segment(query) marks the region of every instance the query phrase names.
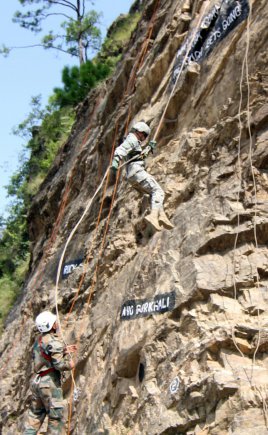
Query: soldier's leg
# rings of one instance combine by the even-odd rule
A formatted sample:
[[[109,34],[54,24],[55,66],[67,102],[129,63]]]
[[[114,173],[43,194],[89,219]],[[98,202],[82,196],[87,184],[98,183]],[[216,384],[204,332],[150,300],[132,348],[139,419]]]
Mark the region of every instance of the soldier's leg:
[[[146,177],[139,183],[141,188],[146,192],[150,194],[151,198],[151,206],[152,210],[150,214],[144,219],[152,225],[158,231],[162,230],[159,224],[162,224],[166,229],[170,229],[174,228],[173,224],[172,224],[167,216],[164,211],[163,205],[164,199],[164,191],[156,181],[154,177],[144,171]]]
[[[164,192],[160,185],[156,181],[153,176],[149,174],[144,170],[143,170],[136,173],[135,176],[130,179],[131,184],[139,186],[139,190],[149,194],[151,198],[151,213],[145,217],[145,220],[153,226],[156,231],[161,231],[160,223],[167,229],[171,229],[175,227],[173,225],[170,221],[165,213],[163,208],[164,196]]]
[[[143,170],[136,173],[135,176],[130,179],[129,180],[134,187],[138,188],[141,192],[148,193],[151,198],[151,209],[159,209],[163,208],[164,196],[164,192],[160,185],[157,182],[152,175],[148,174],[145,170]]]
[[[145,217],[145,221],[147,221],[157,231],[161,230],[158,220],[159,212],[163,206],[164,196],[164,192],[160,186],[153,177],[144,170],[136,172],[135,177],[132,178],[131,182],[139,186],[139,190],[150,195],[151,201],[151,210],[150,214]]]
[[[44,420],[46,416],[46,410],[36,388],[32,389],[32,398],[30,407],[28,411],[26,419],[24,425],[24,430],[23,434],[26,435],[36,435],[41,427]]]
[[[51,385],[50,388],[44,388],[42,392],[42,399],[45,405],[47,411],[48,417],[48,423],[47,434],[52,435],[64,435],[65,433],[66,411],[65,402],[63,398],[62,390],[60,386],[56,385],[51,381]]]
[[[153,209],[157,209],[159,210],[163,208],[164,196],[164,192],[160,185],[157,183],[153,176],[152,176],[148,174],[147,178],[140,182],[140,186],[142,187],[144,191],[150,194],[151,200],[151,208]]]

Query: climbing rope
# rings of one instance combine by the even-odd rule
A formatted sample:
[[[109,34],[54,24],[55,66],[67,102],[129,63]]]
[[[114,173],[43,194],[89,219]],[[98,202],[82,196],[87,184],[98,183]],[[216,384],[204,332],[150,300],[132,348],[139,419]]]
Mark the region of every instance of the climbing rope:
[[[119,180],[120,172],[120,167],[117,174],[109,213],[102,242],[92,283],[90,290],[89,295],[87,306],[89,305],[94,289],[97,277],[97,274],[99,266],[98,262],[102,251],[103,251],[110,220],[111,215],[116,193]],[[109,168],[111,164],[113,156],[115,144],[116,136],[115,134],[115,138],[111,153],[110,159],[109,166],[107,170],[108,174],[105,174],[101,182],[101,186],[107,176],[105,188],[95,231],[94,242],[96,237],[97,231],[99,224],[105,197],[105,193],[108,183],[109,175]],[[137,64],[134,65],[133,72],[130,78],[126,89],[123,95],[123,99],[126,95],[131,89],[130,84],[132,88],[134,86],[133,77],[136,78],[137,71],[141,66],[144,60],[144,55],[143,58],[139,60]],[[67,317],[67,321],[77,299],[83,283],[85,276],[85,270],[79,282],[79,285],[75,297],[73,301]],[[151,37],[152,32],[156,14],[157,10],[159,6],[159,0],[158,0],[151,20],[150,31],[147,36],[147,39]],[[70,430],[70,426],[72,409],[72,402],[70,399],[69,410],[68,427],[68,431]],[[131,111],[131,107],[129,106],[126,130],[127,131],[130,118]],[[57,277],[59,278],[60,271],[63,264],[58,268]],[[90,258],[91,252],[87,256],[86,261],[86,265]],[[73,236],[75,232],[82,220],[81,219],[72,235]],[[143,46],[145,47],[142,51],[143,54],[145,49],[147,52],[147,46]],[[59,314],[57,309],[57,315],[60,326]],[[90,207],[83,212],[86,214]],[[63,338],[62,329],[60,325],[61,334]],[[73,374],[72,376],[72,381],[74,381]],[[65,246],[65,252],[68,246]],[[116,135],[117,133],[117,126],[116,128]],[[73,387],[71,391],[75,390]],[[61,259],[63,260],[64,254]],[[57,283],[57,289],[58,287],[58,281]],[[95,198],[96,191],[94,195]],[[81,218],[83,219],[85,215]],[[71,239],[67,242],[69,243]],[[71,394],[72,397],[72,391]]]
[[[91,208],[94,200],[106,180],[106,187],[108,183],[109,165],[97,189],[92,198],[88,202],[82,215],[70,234],[65,245],[63,252],[61,256],[57,273],[55,293],[55,301],[56,311],[60,329],[60,332],[63,338],[62,329],[60,323],[58,307],[58,287],[60,276],[62,266],[64,257],[69,244],[73,236],[86,215]],[[118,171],[114,190],[112,198],[111,205],[105,228],[104,235],[101,245],[98,259],[96,265],[95,272],[93,276],[91,288],[90,288],[88,301],[87,305],[89,305],[94,289],[96,283],[99,266],[98,262],[100,255],[103,251],[109,226],[109,222],[111,215],[114,202],[119,179],[120,171]],[[163,123],[168,107],[173,96],[175,91],[176,86],[183,70],[184,65],[186,61],[190,51],[192,43],[198,31],[196,31],[191,40],[184,59],[170,95],[164,111],[161,118],[157,129],[154,135],[154,140],[156,139],[159,133]],[[103,201],[100,210],[97,227],[99,224],[103,205]],[[131,162],[134,159],[131,159],[122,165],[121,164],[120,169],[124,166]],[[77,294],[70,309],[72,310],[75,302],[77,300],[78,294]],[[73,373],[72,371],[72,379],[74,388],[76,388]],[[147,44],[146,51],[144,48],[144,52],[146,53],[148,46]],[[209,6],[207,1],[207,5],[205,9]],[[199,29],[199,23],[196,28]],[[199,18],[202,20],[202,17]]]
[[[130,77],[126,90],[126,93],[129,94],[133,91],[135,83],[137,73],[143,64],[145,57],[147,53],[151,37],[153,32],[156,19],[157,13],[159,6],[160,0],[158,0],[155,4],[154,10],[149,24],[147,34],[141,48],[139,57],[135,63],[132,71]]]
[[[109,176],[110,172],[108,172],[107,177],[104,176],[104,180],[106,178],[106,182],[104,188],[101,203],[99,212],[96,225],[95,227],[93,239],[91,243],[91,246],[88,253],[87,254],[86,259],[83,265],[84,270],[83,271],[82,275],[79,281],[78,289],[77,290],[66,318],[66,322],[68,321],[69,317],[73,310],[76,301],[78,297],[84,281],[86,274],[86,268],[89,262],[91,257],[94,244],[97,236],[97,232],[101,219],[105,198],[109,180]],[[113,154],[115,148],[116,140],[118,129],[118,121],[117,121],[115,129],[115,134],[113,142],[112,149],[109,162],[109,167],[111,166]]]
[[[62,253],[60,259],[57,272],[55,290],[55,305],[57,318],[59,325],[59,331],[62,337],[63,337],[61,325],[59,317],[58,304],[58,288],[61,271],[65,253],[69,244],[78,228],[81,223],[90,209],[92,205],[95,198],[102,187],[110,168],[108,167],[105,173],[101,182],[95,192],[93,196],[91,197],[86,206],[85,209],[80,218],[71,232],[66,242]]]
[[[258,250],[257,229],[256,223],[257,215],[257,191],[255,175],[252,160],[252,152],[253,144],[250,120],[250,93],[249,72],[248,61],[249,57],[250,37],[250,26],[252,18],[252,5],[250,0],[249,3],[249,16],[247,22],[247,27],[246,48],[242,66],[242,71],[240,83],[240,98],[238,120],[239,118],[239,131],[240,129],[238,148],[238,156],[239,180],[240,182],[239,187],[239,191],[242,187],[242,175],[241,160],[240,156],[241,150],[242,124],[241,118],[242,102],[243,94],[242,87],[244,72],[244,70],[246,75],[247,93],[247,125],[249,136],[249,158],[252,177],[253,181],[254,199],[254,217],[253,230],[256,250]],[[253,357],[252,364],[252,372],[255,364],[255,358],[258,351],[260,339],[260,318],[259,307],[257,310],[259,330],[258,339],[258,343],[255,350]],[[240,218],[240,214],[238,210],[238,218],[237,229],[234,246],[234,256],[237,245],[239,234]],[[237,299],[237,291],[235,275],[235,271],[233,271],[234,294],[234,298]],[[256,276],[257,288],[260,289],[260,286],[258,270],[256,268]],[[239,196],[237,196],[237,202],[239,202]],[[240,354],[244,355],[240,349]],[[253,371],[251,377],[252,380]],[[235,258],[234,261],[235,264]]]
[[[247,113],[247,127],[249,135],[249,159],[253,183],[254,201],[254,210],[253,229],[255,245],[256,250],[258,250],[257,229],[256,221],[257,219],[257,189],[255,176],[252,159],[252,152],[253,144],[250,119],[250,94],[249,71],[248,65],[250,41],[250,26],[252,19],[252,5],[251,0],[249,0],[249,14],[247,22],[246,45],[245,55],[243,60],[240,83],[240,97],[238,117],[239,123],[238,157],[237,159],[239,186],[237,197],[237,205],[239,202],[239,193],[242,188],[242,175],[241,154],[242,122],[241,115],[242,109],[243,91],[242,87],[244,74],[246,75],[247,93],[247,105],[246,109]],[[249,375],[245,367],[242,368],[246,376],[246,379],[252,389],[258,396],[262,404],[265,423],[268,429],[268,410],[266,402],[267,396],[263,396],[261,389],[254,384],[254,367],[256,364],[256,356],[258,352],[260,344],[261,333],[260,316],[259,306],[257,307],[258,329],[258,336],[256,348],[253,355],[251,369],[251,374]],[[233,273],[234,299],[237,300],[237,290],[235,272],[235,264],[237,244],[239,235],[240,219],[239,207],[237,207],[237,223],[235,239],[233,251],[233,263],[234,264]],[[236,340],[234,327],[225,310],[225,315],[227,320],[231,326],[231,334],[234,345],[241,356],[246,359],[245,355],[239,346]],[[256,281],[258,290],[260,290],[260,286],[258,270],[256,266]],[[226,359],[235,375],[235,371],[227,358]]]
[[[149,24],[149,29],[147,33],[144,41],[139,55],[136,62],[135,62],[123,95],[121,103],[123,102],[124,98],[128,96],[133,89],[135,82],[138,70],[142,65],[145,58],[144,53],[148,51],[148,45],[147,43],[150,39],[153,31],[157,13],[159,6],[160,0],[155,3],[154,11]],[[109,173],[108,173],[102,199],[94,235],[93,240],[91,243],[91,247],[87,255],[86,259],[84,263],[84,271],[79,282],[79,285],[67,316],[67,321],[74,307],[74,305],[78,297],[86,275],[86,267],[90,260],[94,243],[96,239],[97,234],[97,230],[99,226],[104,203],[106,191],[108,186],[109,178]],[[118,119],[117,119],[115,131],[115,135],[110,156],[109,166],[111,165],[115,148],[118,131]],[[129,104],[127,120],[126,123],[125,134],[127,133],[130,120],[131,116],[131,101]],[[111,214],[111,206],[110,208],[109,214]]]
[[[82,215],[74,228],[70,234],[64,247],[60,260],[57,272],[56,284],[55,289],[55,301],[57,317],[58,319],[60,332],[64,341],[63,333],[59,317],[58,304],[58,288],[61,270],[65,253],[70,242],[77,229],[87,213],[91,207],[94,199],[101,188],[108,174],[109,166],[101,182],[93,196],[90,200],[85,209]],[[163,123],[165,115],[175,90],[177,84],[182,72],[193,42],[195,38],[198,31],[200,25],[205,15],[209,3],[206,1],[203,15],[200,14],[200,18],[195,32],[194,32],[190,41],[178,75],[174,84],[169,98],[166,104],[163,114],[161,118],[156,132],[154,136],[154,141],[159,133]],[[107,221],[102,242],[99,253],[99,258],[104,248],[107,232],[108,232],[109,222],[113,206],[118,183],[119,179],[120,169],[121,169],[135,159],[131,158],[120,166],[117,174],[116,181],[111,204],[110,210]],[[87,303],[88,307],[95,287],[99,265],[98,260],[93,277],[92,282]],[[78,294],[81,288],[80,284],[76,295],[75,300],[77,300]],[[153,19],[155,20],[156,8],[155,9],[154,15]],[[147,36],[151,36],[150,32]],[[157,8],[159,3],[157,1]],[[72,310],[74,305],[72,304]],[[132,75],[131,78],[132,81]]]
[[[251,172],[253,181],[254,201],[254,231],[254,235],[256,251],[258,250],[257,229],[257,189],[255,176],[252,159],[253,151],[253,144],[251,127],[250,118],[250,94],[249,71],[249,64],[248,66],[250,39],[250,24],[252,20],[252,7],[251,0],[249,0],[250,9],[248,21],[247,26],[247,44],[245,66],[246,70],[247,84],[247,124],[249,136],[249,150],[250,148],[249,156]],[[258,304],[257,310],[258,326],[258,336],[256,348],[253,355],[252,364],[251,377],[251,381],[253,381],[253,371],[256,364],[256,356],[258,352],[260,344],[261,334],[260,312]],[[267,429],[268,427],[268,413],[266,401],[267,399],[267,393],[265,399],[263,396],[259,388],[255,385],[253,385],[253,389],[258,395],[262,403],[264,416]],[[260,293],[260,286],[259,275],[257,265],[256,267],[256,281],[257,285],[258,293]]]
[[[107,234],[109,226],[109,223],[112,211],[121,169],[135,159],[132,158],[122,164],[118,170],[109,213],[106,224],[103,238],[99,252],[95,270],[94,272],[87,302],[87,309],[89,306],[94,290],[96,284],[99,267],[99,259],[104,249]],[[67,241],[62,254],[58,269],[56,282],[55,299],[55,304],[58,304],[57,298],[60,273],[64,257],[67,247],[71,240],[78,227],[82,221],[92,204],[92,202],[96,195],[96,192],[98,192],[102,186],[107,175],[107,172],[106,172],[97,190],[90,201],[89,206],[85,209],[83,214],[75,227],[71,233]],[[204,12],[203,16],[201,16],[197,26],[197,30],[194,33],[191,39],[179,73],[173,86],[170,98],[169,98],[162,116],[157,130],[154,136],[154,141],[161,130],[165,115],[179,79],[188,56],[193,42],[206,11],[208,4],[207,2]],[[75,299],[71,307],[71,311],[73,309],[74,303],[77,298],[82,285],[81,283],[84,279],[85,274],[83,274],[76,295]],[[72,410],[72,405],[70,400],[68,426],[70,431],[70,425]],[[60,324],[59,318],[58,305],[56,310],[59,323]],[[130,117],[130,107],[129,109],[128,120]],[[110,163],[113,153],[113,151],[111,154]],[[62,333],[62,328],[60,327],[61,335]],[[127,86],[127,90],[130,88]],[[159,2],[157,2],[158,7]],[[132,80],[132,75],[130,79]],[[156,7],[155,14],[157,9]],[[155,15],[154,16],[155,21]]]
[[[200,10],[200,18],[196,26],[196,30],[193,34],[191,39],[189,40],[189,44],[184,57],[179,71],[167,102],[164,110],[161,117],[156,131],[154,135],[153,140],[156,140],[161,129],[167,111],[171,100],[175,92],[176,87],[182,73],[193,43],[196,37],[199,30],[201,24],[205,16],[209,6],[209,0],[205,1],[202,7],[204,9],[204,13],[202,15]]]

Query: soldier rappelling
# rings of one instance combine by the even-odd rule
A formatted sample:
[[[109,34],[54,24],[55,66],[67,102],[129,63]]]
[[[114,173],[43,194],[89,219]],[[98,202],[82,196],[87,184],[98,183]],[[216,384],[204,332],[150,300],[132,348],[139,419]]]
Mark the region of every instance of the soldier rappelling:
[[[150,127],[144,122],[138,122],[131,128],[130,132],[122,144],[116,148],[111,167],[115,171],[117,171],[121,160],[131,160],[126,166],[127,179],[131,184],[135,188],[140,192],[149,194],[151,199],[151,213],[145,217],[145,220],[153,226],[155,230],[159,231],[162,229],[160,225],[167,229],[175,228],[164,211],[163,204],[165,195],[163,190],[152,175],[145,171],[145,159],[148,155],[156,146],[156,141],[151,141],[143,150],[142,143],[147,139],[151,132]]]
[[[60,372],[73,369],[75,365],[72,359],[68,359],[68,354],[75,352],[77,349],[76,345],[65,346],[62,341],[56,333],[58,325],[56,315],[48,311],[44,311],[37,316],[36,321],[37,328],[41,334],[34,343],[33,352],[34,371],[35,373],[31,382],[31,391],[32,395],[30,408],[27,415],[23,435],[34,435],[38,433],[46,416],[48,416],[48,424],[47,433],[60,435],[66,433],[65,428],[65,406],[61,384],[61,374]]]

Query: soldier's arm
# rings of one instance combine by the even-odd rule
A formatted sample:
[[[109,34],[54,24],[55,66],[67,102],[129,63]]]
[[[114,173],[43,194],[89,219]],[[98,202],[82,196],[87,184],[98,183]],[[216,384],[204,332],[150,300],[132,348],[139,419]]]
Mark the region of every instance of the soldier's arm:
[[[73,366],[65,352],[65,346],[63,342],[57,337],[54,337],[49,343],[47,346],[47,350],[48,350],[50,354],[52,359],[52,363],[56,370],[63,371],[70,370],[74,367]]]
[[[119,158],[119,160],[120,160],[126,157],[129,153],[134,148],[133,145],[132,141],[127,138],[126,138],[122,144],[116,148],[114,155],[114,157]]]

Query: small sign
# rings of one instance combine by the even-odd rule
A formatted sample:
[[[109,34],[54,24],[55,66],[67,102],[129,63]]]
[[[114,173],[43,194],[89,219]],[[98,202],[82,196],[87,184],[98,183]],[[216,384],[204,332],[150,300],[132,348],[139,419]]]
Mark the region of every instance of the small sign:
[[[175,83],[180,72],[186,55],[188,53],[185,64],[185,68],[192,62],[200,63],[203,59],[207,57],[218,43],[222,40],[235,28],[244,20],[248,17],[249,11],[249,5],[248,0],[217,0],[213,7],[208,12],[204,17],[193,41],[191,43],[192,35],[191,33],[177,53],[175,64],[173,69],[171,83]]]
[[[170,311],[175,307],[175,291],[171,292],[157,295],[151,300],[150,299],[136,300],[131,300],[124,303],[122,307],[120,316],[121,320],[130,320],[151,315],[160,314]]]
[[[176,376],[173,380],[170,385],[170,392],[171,394],[175,394],[178,390],[179,389],[180,381],[178,377]]]
[[[83,262],[83,258],[78,258],[80,259],[73,260],[64,264],[63,266],[62,273],[62,279],[66,279],[73,271],[74,270]]]

